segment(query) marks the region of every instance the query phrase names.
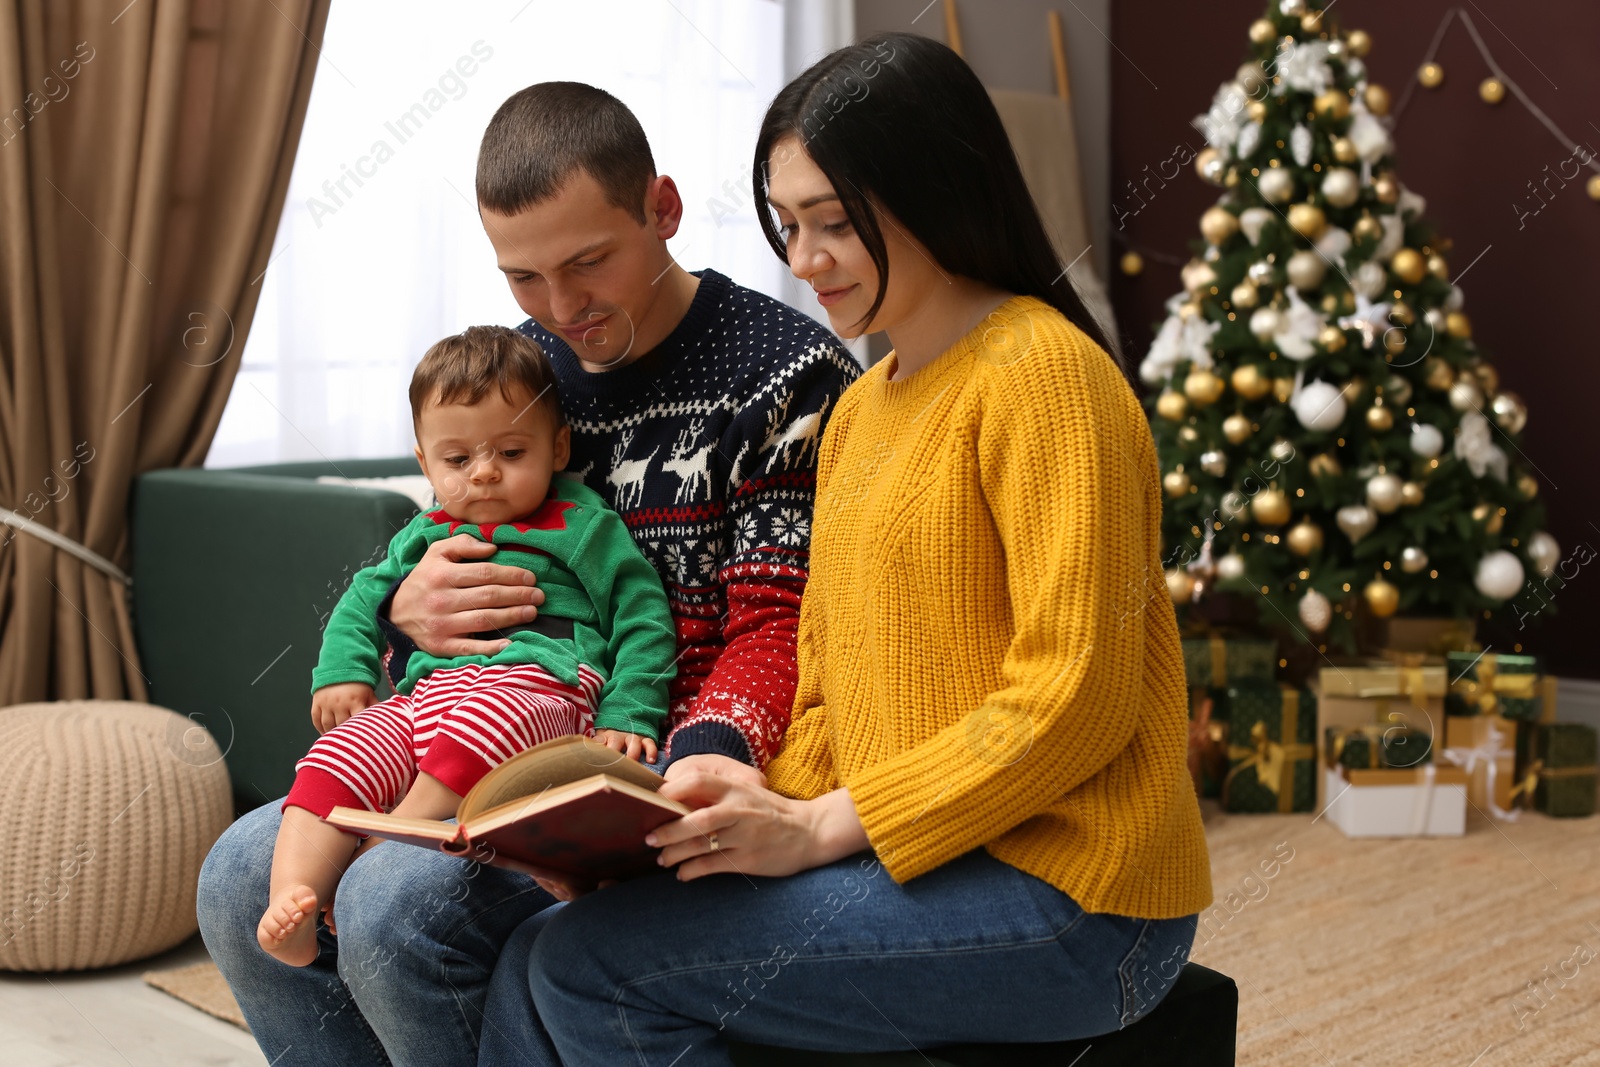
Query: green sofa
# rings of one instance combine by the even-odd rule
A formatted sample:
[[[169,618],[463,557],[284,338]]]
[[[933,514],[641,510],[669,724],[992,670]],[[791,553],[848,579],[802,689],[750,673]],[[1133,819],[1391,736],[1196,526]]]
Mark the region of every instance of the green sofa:
[[[311,673],[317,659],[322,625],[354,571],[381,558],[389,541],[419,510],[411,497],[380,489],[317,483],[317,476],[388,477],[419,474],[414,457],[295,463],[227,469],[163,469],[136,478],[131,507],[134,629],[152,703],[173,709],[206,727],[223,747],[239,811],[285,795],[293,779],[293,766],[317,736],[309,718]]]

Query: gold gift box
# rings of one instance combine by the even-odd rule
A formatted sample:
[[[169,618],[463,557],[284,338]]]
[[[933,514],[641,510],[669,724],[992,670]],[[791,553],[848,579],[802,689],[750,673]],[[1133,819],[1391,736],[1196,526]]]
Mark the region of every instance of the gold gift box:
[[[1467,799],[1482,812],[1502,817],[1511,808],[1515,777],[1516,723],[1495,715],[1448,716],[1445,721],[1445,747],[1435,754],[1441,762],[1460,767],[1469,775]]]
[[[1318,680],[1316,742],[1320,749],[1324,745],[1329,726],[1349,730],[1373,725],[1410,727],[1436,738],[1443,733],[1444,699],[1447,683],[1443,663],[1411,668],[1385,660],[1367,660],[1321,669]],[[1328,801],[1324,776],[1318,775],[1317,811],[1322,811]],[[1319,752],[1319,761],[1326,764],[1327,752]]]

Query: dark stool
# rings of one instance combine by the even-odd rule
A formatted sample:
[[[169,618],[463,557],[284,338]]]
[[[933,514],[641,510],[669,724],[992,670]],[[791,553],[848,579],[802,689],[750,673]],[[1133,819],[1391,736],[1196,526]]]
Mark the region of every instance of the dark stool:
[[[1144,1018],[1120,1031],[1094,1038],[1046,1044],[993,1044],[948,1046],[930,1050],[875,1053],[825,1053],[731,1043],[732,1059],[740,1067],[929,1067],[1020,1067],[1043,1064],[1058,1067],[1234,1067],[1238,998],[1236,983],[1229,977],[1189,962],[1162,1002]]]

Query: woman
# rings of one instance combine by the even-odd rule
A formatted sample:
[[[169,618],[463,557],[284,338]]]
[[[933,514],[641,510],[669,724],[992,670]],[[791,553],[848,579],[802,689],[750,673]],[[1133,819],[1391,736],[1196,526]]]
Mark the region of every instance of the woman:
[[[530,919],[508,943],[491,990],[480,1063],[729,1063],[726,1039],[815,1050],[874,1051],[978,1041],[1055,1041],[1110,1032],[1148,1013],[1175,979],[1212,890],[1197,803],[1185,769],[1187,702],[1171,601],[1147,593],[1160,580],[1158,463],[1142,410],[1054,255],[997,114],[973,72],[944,45],[898,33],[836,51],[804,73],[772,102],[757,143],[755,191],[770,244],[815,291],[841,336],[886,329],[895,350],[844,394],[822,440],[808,587],[802,605],[794,718],[766,777],[731,761],[668,780],[662,791],[697,810],[653,835],[675,875],[612,886]]]

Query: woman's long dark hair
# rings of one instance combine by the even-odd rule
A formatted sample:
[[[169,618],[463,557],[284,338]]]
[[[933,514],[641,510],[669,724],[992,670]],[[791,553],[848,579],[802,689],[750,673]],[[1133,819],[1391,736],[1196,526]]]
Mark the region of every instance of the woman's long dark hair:
[[[786,248],[767,201],[768,164],[779,141],[794,135],[831,184],[879,274],[879,288],[864,323],[877,314],[885,297],[890,265],[875,203],[922,244],[943,270],[1018,294],[1035,296],[1054,307],[1116,359],[1116,353],[1069,280],[1049,238],[1001,120],[985,88],[970,67],[947,46],[916,34],[884,33],[834,51],[803,72],[777,95],[764,117],[755,149],[753,192],[763,233],[778,256],[787,262]]]

